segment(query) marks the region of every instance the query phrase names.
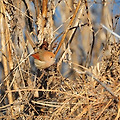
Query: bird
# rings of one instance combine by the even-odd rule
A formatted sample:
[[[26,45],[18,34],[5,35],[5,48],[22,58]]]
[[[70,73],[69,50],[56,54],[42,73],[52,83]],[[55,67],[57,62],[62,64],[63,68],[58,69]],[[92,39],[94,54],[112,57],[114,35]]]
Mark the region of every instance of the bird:
[[[39,49],[39,51],[38,49],[36,53],[35,51],[35,53],[31,55],[34,59],[35,66],[39,69],[45,69],[49,67],[55,63],[55,54],[54,53],[44,49]]]

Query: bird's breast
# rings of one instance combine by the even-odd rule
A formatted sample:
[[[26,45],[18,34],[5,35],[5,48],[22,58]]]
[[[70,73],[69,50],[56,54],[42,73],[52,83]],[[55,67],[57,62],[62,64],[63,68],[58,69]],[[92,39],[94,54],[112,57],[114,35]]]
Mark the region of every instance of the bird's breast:
[[[37,59],[34,59],[35,66],[39,69],[43,69],[46,68],[46,62],[45,61],[41,61]]]

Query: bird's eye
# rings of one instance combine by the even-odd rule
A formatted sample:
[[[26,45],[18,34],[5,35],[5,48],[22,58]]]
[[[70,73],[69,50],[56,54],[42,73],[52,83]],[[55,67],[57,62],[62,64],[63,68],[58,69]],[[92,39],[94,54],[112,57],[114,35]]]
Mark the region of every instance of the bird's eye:
[[[49,58],[54,58],[52,56]]]

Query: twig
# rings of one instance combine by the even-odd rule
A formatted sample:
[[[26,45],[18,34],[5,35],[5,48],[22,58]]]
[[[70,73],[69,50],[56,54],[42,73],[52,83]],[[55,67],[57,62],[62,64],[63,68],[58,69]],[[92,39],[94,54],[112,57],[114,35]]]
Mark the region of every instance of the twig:
[[[68,29],[67,27],[66,31],[63,36],[58,46],[56,51],[55,52],[55,56],[57,54],[63,43],[67,34],[69,30],[69,28],[72,24],[75,18],[81,4],[81,1],[79,1],[79,2],[76,9],[74,14],[70,22],[69,21]]]
[[[111,30],[102,24],[101,25],[102,27],[115,36],[120,39],[120,36],[116,33]]]

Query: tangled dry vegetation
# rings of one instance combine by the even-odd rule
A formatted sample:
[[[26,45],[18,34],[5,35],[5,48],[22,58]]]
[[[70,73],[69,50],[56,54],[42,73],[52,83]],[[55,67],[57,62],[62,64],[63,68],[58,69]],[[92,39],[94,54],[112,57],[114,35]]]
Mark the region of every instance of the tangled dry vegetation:
[[[76,0],[10,0],[0,0],[0,45],[1,49],[0,56],[0,77],[1,81],[0,88],[0,119],[5,120],[12,120],[16,119],[21,120],[64,120],[68,119],[79,120],[115,120],[119,119],[120,109],[119,95],[120,89],[120,50],[119,35],[115,34],[118,29],[119,13],[115,14],[111,13],[113,6],[117,5],[114,0],[98,1]],[[34,65],[33,59],[31,55],[34,51],[34,47],[39,48],[43,47],[55,53],[56,57],[56,63],[49,68],[44,70],[37,70]]]

